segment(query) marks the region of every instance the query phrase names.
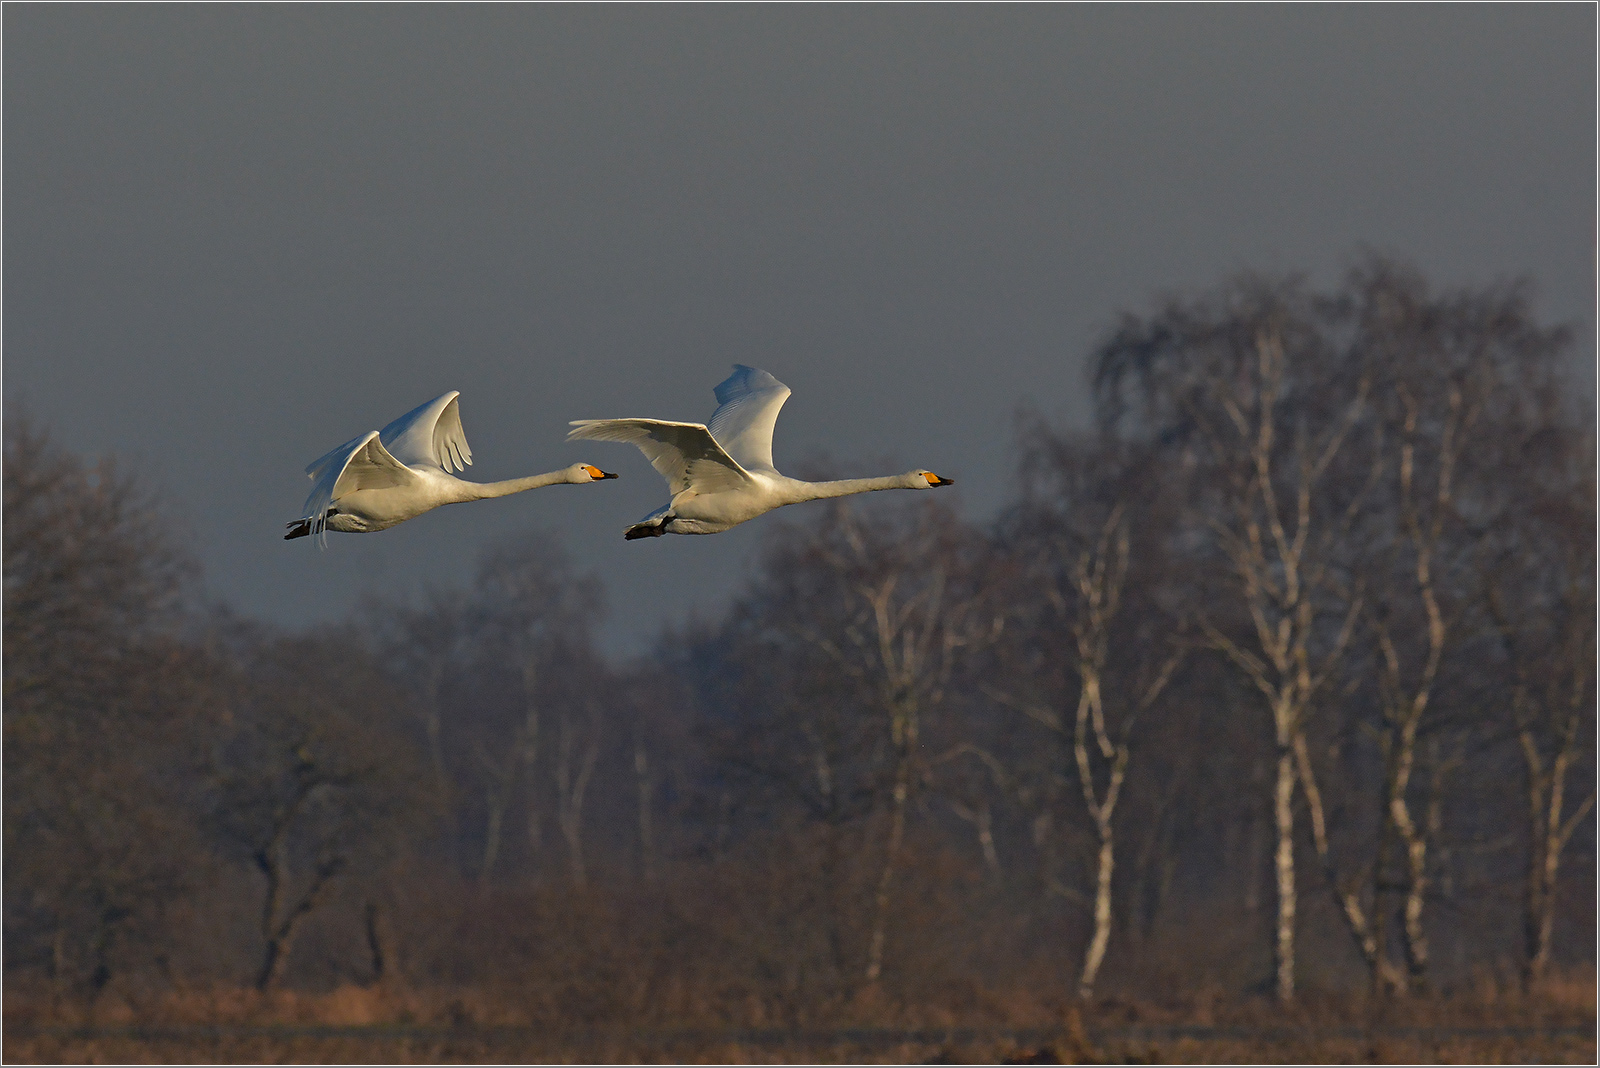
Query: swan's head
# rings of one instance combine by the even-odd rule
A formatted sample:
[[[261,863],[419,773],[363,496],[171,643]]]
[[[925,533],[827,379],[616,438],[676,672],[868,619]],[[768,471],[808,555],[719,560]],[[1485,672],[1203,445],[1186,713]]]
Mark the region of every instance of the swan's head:
[[[954,480],[944,478],[930,471],[920,470],[911,473],[915,488],[929,488],[952,485]]]
[[[617,478],[618,474],[606,472],[592,465],[579,463],[571,466],[567,469],[568,481],[575,484]]]

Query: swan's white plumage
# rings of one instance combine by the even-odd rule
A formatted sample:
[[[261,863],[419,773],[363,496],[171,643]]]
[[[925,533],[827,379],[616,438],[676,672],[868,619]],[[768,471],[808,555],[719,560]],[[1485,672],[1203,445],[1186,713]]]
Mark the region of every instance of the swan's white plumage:
[[[307,476],[314,481],[318,479],[324,467],[331,463],[336,462],[342,467],[349,457],[352,450],[366,439],[367,434],[362,434],[344,443],[315,460],[304,469]]]
[[[420,480],[416,473],[402,464],[384,448],[379,431],[370,431],[318,461],[311,476],[316,482],[304,508],[304,517],[312,519],[312,533],[321,536],[326,525],[328,510],[333,501],[359,491],[391,489],[416,485]]]
[[[714,389],[719,405],[707,426],[711,436],[747,471],[773,471],[772,442],[777,416],[792,391],[768,372],[744,365],[735,365],[735,373]]]
[[[700,492],[711,493],[740,489],[749,485],[750,475],[719,443],[705,425],[649,419],[574,420],[575,430],[569,432],[568,438],[624,442],[636,445],[667,482],[671,493],[677,495],[695,486]]]
[[[290,525],[290,538],[313,534],[323,544],[326,530],[365,532],[382,530],[445,504],[485,499],[558,483],[580,483],[616,477],[590,465],[578,464],[542,475],[485,484],[468,482],[450,474],[473,462],[459,416],[458,392],[450,391],[391,422],[381,431],[371,431],[352,439],[313,462],[305,471],[314,484],[300,520]]]
[[[434,465],[445,471],[464,471],[472,462],[472,454],[465,437],[459,412],[458,391],[451,391],[392,421],[379,432],[381,441],[395,459],[408,466]]]
[[[776,419],[791,390],[764,370],[736,364],[733,374],[714,389],[719,405],[709,425],[640,418],[573,421],[568,440],[598,440],[624,442],[637,446],[669,485],[670,503],[626,530],[629,539],[666,534],[707,534],[721,532],[775,508],[804,501],[883,489],[926,489],[951,482],[924,470],[880,478],[811,483],[784,476],[773,467],[771,445]]]

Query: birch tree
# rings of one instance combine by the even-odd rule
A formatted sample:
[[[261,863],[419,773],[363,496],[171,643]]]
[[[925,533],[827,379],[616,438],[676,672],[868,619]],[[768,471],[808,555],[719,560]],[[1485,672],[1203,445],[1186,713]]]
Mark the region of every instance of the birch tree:
[[[700,676],[718,688],[749,687],[717,700],[760,717],[717,746],[731,764],[801,803],[808,819],[821,825],[821,867],[836,882],[868,865],[863,924],[838,915],[829,921],[842,980],[848,986],[875,985],[884,976],[897,883],[906,859],[908,827],[916,797],[929,783],[933,766],[961,740],[944,707],[952,678],[965,657],[989,639],[998,619],[985,597],[981,538],[938,506],[898,514],[837,504],[815,526],[780,526],[753,590],[736,608],[726,636],[733,644],[700,654],[717,657],[717,668]],[[845,938],[862,927],[860,950],[846,949]],[[760,665],[755,676],[740,665]],[[826,895],[838,902],[841,886]]]
[[[891,532],[864,524],[849,505],[837,505],[830,525],[818,531],[809,548],[837,576],[846,614],[843,628],[830,632],[806,630],[805,638],[825,651],[839,669],[867,685],[891,743],[892,763],[887,832],[874,898],[864,977],[868,985],[878,982],[882,974],[894,879],[901,860],[911,793],[925,781],[922,733],[926,716],[943,702],[958,657],[998,628],[997,617],[986,612],[980,581],[970,566],[970,548],[956,545],[951,535],[958,530],[941,509],[923,508],[910,532]]]
[[[1245,281],[1225,294],[1221,307],[1173,305],[1147,323],[1130,319],[1100,353],[1098,380],[1111,422],[1118,421],[1127,391],[1138,391],[1142,417],[1157,435],[1181,435],[1180,462],[1194,471],[1193,519],[1207,531],[1224,569],[1231,620],[1209,609],[1196,614],[1198,629],[1259,693],[1266,707],[1276,754],[1272,796],[1277,917],[1274,935],[1275,987],[1281,1001],[1294,998],[1298,888],[1295,863],[1297,785],[1305,798],[1317,855],[1330,857],[1325,816],[1307,744],[1308,719],[1345,654],[1362,604],[1361,590],[1341,581],[1336,552],[1372,481],[1338,484],[1329,477],[1367,405],[1368,379],[1311,373],[1340,363],[1315,304],[1296,287]],[[1340,893],[1341,905],[1357,939],[1370,935],[1369,920],[1354,894]]]
[[[601,607],[596,580],[573,575],[564,553],[550,539],[529,534],[497,544],[481,560],[469,597],[469,610],[479,650],[476,664],[480,678],[470,722],[474,728],[468,744],[482,784],[485,824],[479,884],[487,889],[500,855],[507,817],[516,796],[523,799],[523,826],[529,854],[536,864],[543,847],[545,821],[552,789],[557,793],[557,824],[567,844],[568,862],[575,881],[583,882],[580,833],[582,798],[590,773],[573,769],[574,726],[562,719],[554,747],[546,745],[547,717],[566,700],[562,693],[571,671],[594,666],[588,652],[591,626]],[[544,769],[554,758],[555,772]]]
[[[591,697],[568,703],[561,711],[554,780],[557,796],[557,822],[566,847],[569,877],[575,889],[583,889],[587,884],[587,870],[584,858],[583,837],[583,816],[585,799],[594,774],[601,747],[603,724],[599,703]]]
[[[1543,979],[1551,962],[1563,858],[1575,833],[1594,812],[1596,800],[1594,736],[1596,707],[1595,481],[1592,436],[1571,434],[1563,439],[1546,433],[1544,444],[1525,442],[1532,470],[1523,485],[1522,513],[1485,541],[1480,574],[1486,607],[1511,678],[1508,719],[1520,761],[1526,822],[1522,917],[1522,980],[1531,989]]]
[[[1028,628],[1035,636],[1027,659],[1001,657],[1004,675],[1033,680],[1031,691],[985,684],[986,693],[1053,732],[1065,755],[1065,769],[1048,768],[1046,775],[1067,780],[1082,801],[1093,831],[1091,895],[1046,876],[1057,894],[1090,910],[1092,931],[1078,970],[1078,996],[1090,999],[1110,944],[1113,925],[1113,880],[1117,862],[1116,813],[1126,785],[1136,726],[1165,690],[1183,656],[1182,625],[1155,606],[1163,576],[1148,558],[1172,531],[1158,501],[1141,501],[1138,512],[1145,561],[1129,598],[1133,523],[1127,496],[1149,497],[1150,484],[1125,452],[1068,435],[1058,435],[1039,424],[1026,435],[1025,502],[1010,524],[1016,529],[1007,549],[1033,558],[1019,604],[1045,614]],[[1054,701],[1047,699],[1052,680],[1058,693]]]
[[[1526,331],[1525,316],[1496,293],[1434,295],[1420,278],[1394,265],[1376,261],[1351,273],[1349,307],[1357,332],[1353,352],[1373,377],[1374,446],[1382,481],[1351,544],[1354,566],[1367,578],[1362,627],[1371,646],[1372,689],[1379,712],[1377,736],[1382,764],[1379,822],[1366,865],[1349,878],[1330,867],[1331,877],[1371,905],[1371,931],[1361,942],[1374,991],[1420,989],[1428,983],[1431,952],[1424,917],[1435,879],[1437,849],[1444,822],[1442,780],[1460,762],[1464,740],[1444,737],[1453,727],[1437,700],[1471,600],[1468,562],[1473,536],[1462,518],[1461,497],[1481,498],[1484,483],[1505,476],[1476,461],[1468,446],[1478,434],[1506,432],[1508,426],[1482,423],[1486,408],[1496,392],[1520,387],[1497,376]],[[1388,959],[1386,923],[1392,893],[1398,893],[1403,968]],[[1389,871],[1390,847],[1398,854],[1399,872]]]

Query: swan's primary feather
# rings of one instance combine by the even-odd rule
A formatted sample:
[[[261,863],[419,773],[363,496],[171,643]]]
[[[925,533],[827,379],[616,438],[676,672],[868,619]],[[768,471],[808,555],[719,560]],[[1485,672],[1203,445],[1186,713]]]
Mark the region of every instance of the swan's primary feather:
[[[745,365],[735,365],[734,373],[714,389],[719,404],[708,425],[710,434],[722,448],[746,470],[775,471],[772,456],[772,442],[776,418],[792,391],[768,372]]]
[[[450,391],[391,422],[379,432],[381,441],[392,457],[405,466],[435,466],[446,472],[463,470],[472,463],[472,455],[466,441],[459,412],[458,391]]]

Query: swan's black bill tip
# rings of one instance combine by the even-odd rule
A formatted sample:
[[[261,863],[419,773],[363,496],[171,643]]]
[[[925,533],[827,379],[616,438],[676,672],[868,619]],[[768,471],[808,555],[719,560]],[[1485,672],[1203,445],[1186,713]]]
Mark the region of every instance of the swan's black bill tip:
[[[954,485],[954,480],[935,475],[931,475],[929,478],[930,485],[936,487]]]
[[[600,475],[600,479],[615,479],[620,476],[616,473],[611,473],[602,471]]]

